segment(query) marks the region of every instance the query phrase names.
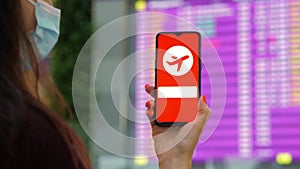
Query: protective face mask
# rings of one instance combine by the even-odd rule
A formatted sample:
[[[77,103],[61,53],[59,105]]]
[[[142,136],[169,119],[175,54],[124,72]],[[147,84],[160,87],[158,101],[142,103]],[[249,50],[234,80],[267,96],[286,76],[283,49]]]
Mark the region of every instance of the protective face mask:
[[[42,0],[38,0],[37,2],[31,1],[33,0],[28,0],[29,2],[35,6],[35,13],[37,22],[37,26],[34,32],[33,31],[30,35],[33,39],[36,44],[36,47],[39,53],[39,57],[38,60],[40,61],[46,58],[50,52],[54,47],[58,40],[59,35],[60,15],[61,14],[60,9],[58,9],[50,5]]]

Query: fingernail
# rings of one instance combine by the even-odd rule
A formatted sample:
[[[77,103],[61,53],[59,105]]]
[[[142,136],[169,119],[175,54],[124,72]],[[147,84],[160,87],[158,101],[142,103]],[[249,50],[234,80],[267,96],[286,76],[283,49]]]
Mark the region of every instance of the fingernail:
[[[145,88],[146,88],[151,85],[147,84],[146,83]]]
[[[205,104],[207,104],[206,96],[204,94],[203,97],[202,97]]]
[[[150,101],[148,101],[145,103],[145,107],[150,108],[151,104]]]

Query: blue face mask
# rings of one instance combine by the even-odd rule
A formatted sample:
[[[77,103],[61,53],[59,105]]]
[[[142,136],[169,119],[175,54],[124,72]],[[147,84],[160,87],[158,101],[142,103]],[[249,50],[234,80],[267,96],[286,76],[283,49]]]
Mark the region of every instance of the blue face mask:
[[[37,51],[38,49],[39,56],[38,60],[40,61],[46,58],[50,52],[54,47],[58,40],[59,35],[60,15],[60,9],[58,9],[41,0],[37,0],[37,2],[31,1],[33,0],[28,0],[29,2],[35,6],[35,13],[37,22],[37,26],[34,32],[30,33],[36,45]]]

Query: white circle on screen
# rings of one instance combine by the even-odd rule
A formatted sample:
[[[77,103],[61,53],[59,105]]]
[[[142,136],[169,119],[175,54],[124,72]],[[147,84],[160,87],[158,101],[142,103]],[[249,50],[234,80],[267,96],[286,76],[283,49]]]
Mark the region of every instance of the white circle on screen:
[[[166,51],[163,57],[163,65],[165,70],[170,74],[174,76],[180,76],[184,75],[189,72],[193,65],[193,56],[190,50],[187,48],[183,46],[172,46]]]

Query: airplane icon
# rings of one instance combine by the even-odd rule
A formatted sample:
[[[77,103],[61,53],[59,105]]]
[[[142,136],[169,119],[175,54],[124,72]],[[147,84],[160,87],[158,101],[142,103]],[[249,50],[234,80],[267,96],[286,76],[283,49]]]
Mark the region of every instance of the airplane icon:
[[[186,55],[178,59],[174,56],[172,56],[172,59],[177,59],[176,61],[171,62],[167,61],[167,62],[169,65],[173,65],[178,64],[177,71],[177,72],[180,71],[183,61],[189,58],[189,55]]]

